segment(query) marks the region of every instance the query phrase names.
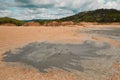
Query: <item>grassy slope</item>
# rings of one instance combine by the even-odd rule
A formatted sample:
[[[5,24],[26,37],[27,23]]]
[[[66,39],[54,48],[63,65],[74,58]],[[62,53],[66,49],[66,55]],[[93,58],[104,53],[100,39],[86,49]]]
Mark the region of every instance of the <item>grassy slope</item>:
[[[0,18],[0,24],[11,23],[11,24],[15,24],[16,26],[20,26],[24,24],[24,22],[20,20],[15,19],[6,17],[2,17],[4,18]]]
[[[111,9],[96,9],[98,10],[90,11],[82,12],[72,16],[59,19],[58,21],[68,21],[79,22],[83,21],[88,22],[120,22],[120,11],[119,10]]]

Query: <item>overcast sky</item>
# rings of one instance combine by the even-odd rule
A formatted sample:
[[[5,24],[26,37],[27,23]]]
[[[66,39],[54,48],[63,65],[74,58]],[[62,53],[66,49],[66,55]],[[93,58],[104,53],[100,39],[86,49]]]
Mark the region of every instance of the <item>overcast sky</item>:
[[[120,0],[0,0],[0,17],[10,17],[22,20],[31,19],[52,19],[59,18],[75,14],[82,11],[94,10],[95,9],[106,8],[110,9],[111,8],[120,10]]]

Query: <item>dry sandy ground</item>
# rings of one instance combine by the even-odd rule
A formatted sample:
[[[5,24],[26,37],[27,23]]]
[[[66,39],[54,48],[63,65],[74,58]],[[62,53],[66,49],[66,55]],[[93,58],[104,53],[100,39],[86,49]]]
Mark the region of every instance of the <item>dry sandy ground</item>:
[[[84,25],[86,26],[61,27],[9,27],[1,26],[0,29],[0,80],[101,80],[105,79],[115,80],[119,80],[120,78],[118,75],[119,72],[117,72],[114,74],[113,74],[111,78],[107,78],[104,76],[97,77],[92,75],[89,75],[85,73],[81,73],[79,72],[80,75],[74,74],[76,73],[72,73],[65,71],[57,69],[49,70],[48,73],[42,73],[35,69],[28,68],[17,66],[10,66],[12,65],[5,63],[7,62],[2,61],[3,55],[4,52],[10,49],[14,49],[14,48],[22,46],[28,43],[39,41],[40,42],[46,41],[47,42],[57,42],[62,43],[60,42],[69,43],[82,43],[82,41],[89,40],[97,41],[102,42],[107,42],[111,44],[116,47],[120,47],[120,40],[116,40],[109,38],[106,37],[92,36],[88,34],[80,33],[76,32],[79,30],[84,30],[88,28],[88,26],[92,28],[98,27],[96,28],[109,27],[120,27],[120,25],[89,25]],[[116,70],[117,69],[119,69],[119,64],[117,63],[114,65]],[[117,65],[117,68],[116,67]]]

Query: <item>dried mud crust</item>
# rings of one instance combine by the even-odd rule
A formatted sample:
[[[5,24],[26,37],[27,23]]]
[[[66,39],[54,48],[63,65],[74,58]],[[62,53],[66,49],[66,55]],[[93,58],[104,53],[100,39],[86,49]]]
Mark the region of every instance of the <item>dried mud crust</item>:
[[[82,31],[79,32],[90,34],[93,35],[97,35],[106,37],[111,38],[116,40],[120,40],[120,28],[92,28],[90,29],[86,29]]]
[[[45,70],[50,69],[57,68],[65,71],[74,73],[78,74],[75,72],[77,71],[81,73],[85,73],[95,77],[101,77],[103,76],[110,77],[113,73],[111,68],[114,62],[116,62],[118,59],[118,55],[120,55],[120,49],[112,46],[110,44],[106,43],[99,43],[91,41],[86,41],[82,44],[70,44],[50,43],[46,42],[38,43],[40,42],[31,43],[27,45],[22,48],[17,48],[16,51],[13,51],[11,50],[5,53],[4,54],[3,61],[10,63],[14,63],[14,65],[19,64],[17,63],[22,63],[25,65],[32,66],[32,67],[37,69],[41,72],[48,72]],[[27,69],[27,66],[26,67]]]
[[[104,39],[99,36],[94,36],[92,37],[88,35],[82,35],[82,33],[77,33],[74,31],[81,30],[82,28],[82,27],[41,27],[42,28],[34,27],[28,27],[30,28],[24,27],[9,27],[1,26],[0,31],[1,36],[0,37],[0,60],[2,59],[3,61],[3,57],[2,54],[6,51],[12,48],[18,47],[25,44],[32,42],[39,41],[50,41],[54,42],[58,41],[63,42],[63,41],[73,43],[73,42],[77,42],[77,43],[81,42],[81,38],[83,40],[91,40],[91,38],[95,38],[94,40],[98,42],[98,41],[103,42],[109,42],[109,46],[113,46],[111,48],[104,50],[104,54],[103,52],[102,55],[105,54],[109,55],[110,54],[114,56],[115,57],[108,57],[107,59],[103,58],[96,58],[89,60],[80,60],[80,64],[84,69],[84,71],[70,70],[71,71],[65,70],[67,71],[61,70],[63,71],[55,70],[51,69],[51,71],[47,71],[47,73],[45,73],[38,71],[34,71],[34,69],[38,69],[31,65],[25,64],[18,62],[10,62],[0,61],[0,80],[119,80],[120,78],[119,79],[120,74],[118,73],[119,71],[119,62],[117,61],[120,61],[118,58],[119,53],[116,53],[118,49],[116,47],[118,47],[120,48],[119,41],[119,40],[109,38],[109,39],[104,38]],[[107,26],[102,25],[85,25],[88,26],[83,28],[87,29],[91,26],[91,27],[96,28],[98,27],[102,29],[103,28]],[[107,25],[108,29],[111,26],[114,28],[116,27],[120,27],[119,25],[115,26],[117,25]],[[102,50],[99,50],[97,54],[101,53]],[[19,52],[19,50],[17,49],[14,50]],[[13,50],[9,50],[13,52],[14,54]],[[117,65],[117,67],[113,67],[116,65]],[[110,45],[111,44],[113,44],[114,45]],[[110,68],[109,66],[110,63]],[[117,44],[118,46],[116,46]],[[5,58],[5,55],[4,56]],[[33,68],[30,68],[31,67]]]

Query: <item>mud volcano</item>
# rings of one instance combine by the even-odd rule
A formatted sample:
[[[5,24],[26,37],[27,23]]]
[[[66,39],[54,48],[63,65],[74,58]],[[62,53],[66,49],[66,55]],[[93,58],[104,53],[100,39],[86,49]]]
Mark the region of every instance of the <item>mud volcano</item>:
[[[8,62],[12,62],[25,63],[23,64],[32,66],[42,72],[45,72],[45,69],[49,69],[54,67],[57,68],[62,69],[68,71],[75,70],[80,71],[84,71],[85,69],[85,67],[83,67],[81,62],[85,60],[89,61],[88,62],[92,60],[96,61],[96,65],[97,64],[99,63],[95,60],[98,59],[99,59],[99,61],[104,58],[104,59],[109,58],[112,56],[115,56],[111,53],[106,53],[103,51],[109,50],[107,51],[114,52],[120,52],[116,49],[112,48],[111,47],[109,44],[105,43],[98,43],[91,41],[86,41],[82,44],[67,44],[53,43],[43,42],[41,43],[37,42],[31,43],[27,45],[22,48],[17,48],[16,51],[14,51],[10,50],[3,54],[6,56],[3,59],[3,61]],[[103,61],[100,62],[103,62],[99,65],[102,65],[102,63],[106,65],[107,64]],[[107,66],[109,65],[108,63]],[[91,62],[90,64],[92,64]]]

